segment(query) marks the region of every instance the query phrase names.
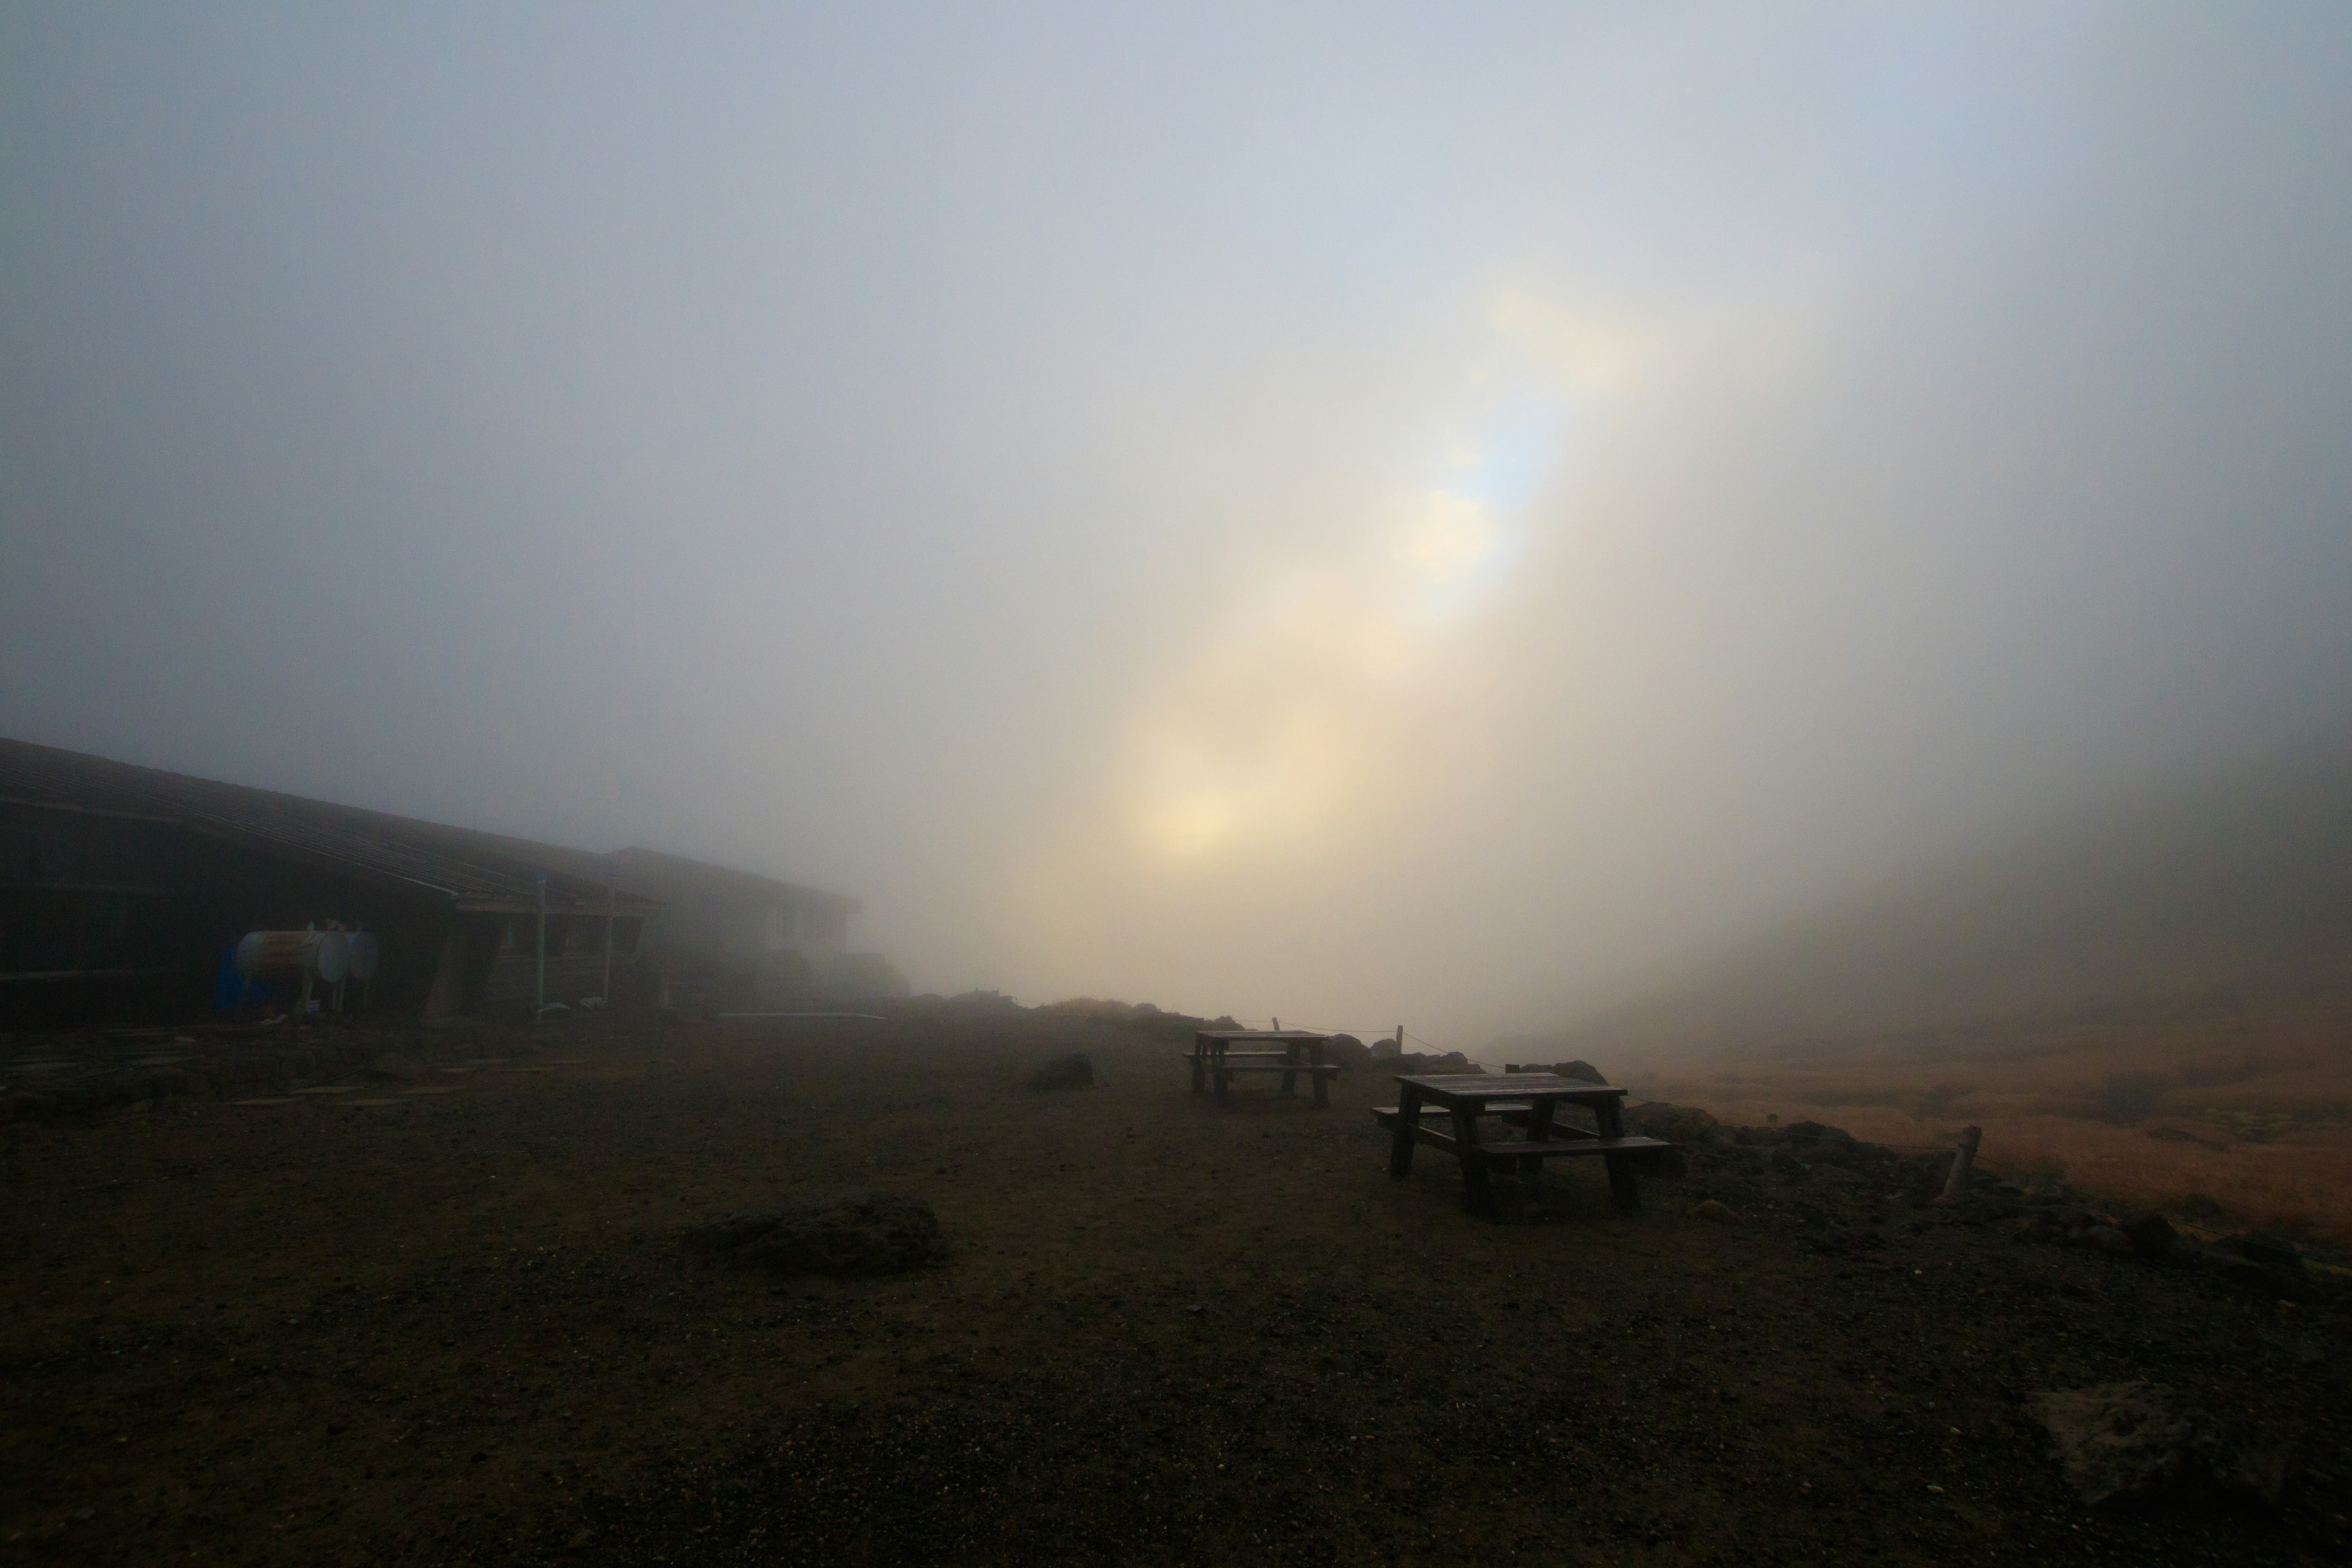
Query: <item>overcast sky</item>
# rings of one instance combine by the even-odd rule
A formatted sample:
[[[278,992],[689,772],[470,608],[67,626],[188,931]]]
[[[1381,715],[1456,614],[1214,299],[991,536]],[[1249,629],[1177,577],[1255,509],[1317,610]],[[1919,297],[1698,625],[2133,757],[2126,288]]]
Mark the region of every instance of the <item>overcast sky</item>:
[[[2352,7],[2278,5],[1034,7],[130,6],[0,8],[0,733],[588,847],[641,843],[820,883],[866,900],[857,932],[928,988],[1097,994],[1452,1039],[1572,1016],[1783,913],[2022,820],[2225,756],[2342,731],[2352,718]]]

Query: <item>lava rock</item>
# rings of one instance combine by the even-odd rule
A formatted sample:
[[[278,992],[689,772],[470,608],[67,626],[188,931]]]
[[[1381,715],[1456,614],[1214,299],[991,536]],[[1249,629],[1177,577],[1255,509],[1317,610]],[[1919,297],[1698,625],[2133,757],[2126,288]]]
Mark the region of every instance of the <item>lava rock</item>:
[[[1726,1225],[1737,1222],[1738,1215],[1731,1207],[1718,1200],[1710,1198],[1700,1202],[1688,1210],[1688,1217]]]
[[[2258,1233],[2238,1236],[2226,1243],[2246,1259],[2261,1266],[2299,1275],[2305,1271],[2302,1253],[2291,1241],[2274,1235]]]
[[[1093,1086],[1094,1075],[1090,1058],[1085,1053],[1074,1053],[1044,1065],[1028,1079],[1027,1088],[1037,1090],[1055,1091],[1087,1088]]]
[[[2117,1256],[2137,1256],[2137,1250],[2132,1238],[2117,1226],[2101,1224],[2090,1226],[2083,1234],[2081,1239],[2084,1245]]]
[[[1628,1131],[1669,1142],[1683,1146],[1704,1146],[1715,1142],[1718,1122],[1706,1110],[1660,1101],[1644,1103],[1629,1108],[1622,1116]]]
[[[2147,1493],[2177,1479],[2192,1459],[2194,1426],[2164,1386],[2125,1383],[2035,1394],[2030,1402],[2036,1417],[2048,1432],[2060,1464],[2083,1500],[2093,1505]]]
[[[684,1240],[688,1251],[783,1272],[858,1276],[898,1273],[945,1260],[948,1252],[937,1216],[928,1205],[908,1195],[874,1189],[851,1189],[804,1194],[775,1210],[728,1215],[688,1231]]]
[[[2174,1227],[2159,1215],[2149,1214],[2138,1216],[2121,1227],[2125,1235],[2129,1238],[2139,1256],[2151,1261],[2161,1261],[2168,1257],[2176,1238]]]
[[[1369,1068],[1371,1060],[1371,1050],[1355,1036],[1342,1033],[1331,1036],[1324,1044],[1324,1059],[1349,1070],[1361,1070]]]
[[[2168,1496],[2216,1492],[2276,1508],[2294,1476],[2297,1446],[2291,1437],[2219,1419],[2187,1396],[2163,1385],[2133,1382],[2039,1394],[2029,1403],[2049,1434],[2057,1458],[2084,1501],[2095,1505],[2150,1496],[2161,1490]]]

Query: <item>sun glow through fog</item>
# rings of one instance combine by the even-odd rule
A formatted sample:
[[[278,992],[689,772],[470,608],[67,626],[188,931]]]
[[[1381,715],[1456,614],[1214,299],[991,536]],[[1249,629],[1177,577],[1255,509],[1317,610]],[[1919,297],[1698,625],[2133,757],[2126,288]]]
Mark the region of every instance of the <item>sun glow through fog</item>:
[[[1179,662],[1133,726],[1127,766],[1129,824],[1148,863],[1172,871],[1233,853],[1294,854],[1337,828],[1370,795],[1402,713],[1422,704],[1447,702],[1452,684],[1476,679],[1475,633],[1559,504],[1570,434],[1601,392],[1619,383],[1639,359],[1637,335],[1623,328],[1604,331],[1514,294],[1493,309],[1468,410],[1437,417],[1443,460],[1419,475],[1399,473],[1385,519],[1368,519],[1358,552],[1299,563],[1280,583],[1254,584]]]

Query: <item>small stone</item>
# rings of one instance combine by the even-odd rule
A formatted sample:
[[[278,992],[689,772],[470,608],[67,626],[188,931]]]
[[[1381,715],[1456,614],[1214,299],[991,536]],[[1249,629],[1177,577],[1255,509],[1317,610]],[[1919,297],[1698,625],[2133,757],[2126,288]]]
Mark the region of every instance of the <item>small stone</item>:
[[[1736,1212],[1721,1201],[1710,1198],[1700,1202],[1688,1210],[1688,1217],[1717,1224],[1731,1224],[1738,1218]]]

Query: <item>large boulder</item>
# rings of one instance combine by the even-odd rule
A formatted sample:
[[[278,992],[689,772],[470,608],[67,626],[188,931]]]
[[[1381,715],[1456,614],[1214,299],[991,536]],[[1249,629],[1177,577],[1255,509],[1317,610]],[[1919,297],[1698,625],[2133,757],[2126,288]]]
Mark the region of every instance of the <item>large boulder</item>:
[[[2050,1435],[2055,1455],[2084,1502],[2093,1504],[2209,1491],[2276,1507],[2294,1474],[2294,1443],[2242,1422],[2220,1420],[2189,1396],[2159,1384],[2135,1382],[2038,1394],[2030,1402],[2035,1415]]]
[[[1085,1053],[1073,1053],[1043,1065],[1026,1082],[1031,1089],[1052,1091],[1083,1089],[1093,1086],[1094,1079],[1091,1059]]]
[[[871,1188],[805,1193],[772,1210],[727,1215],[688,1231],[685,1241],[689,1252],[789,1273],[811,1272],[831,1275],[878,1275],[900,1272],[944,1260],[948,1253],[939,1222],[928,1204],[904,1194]]]
[[[1660,1102],[1643,1102],[1628,1107],[1622,1114],[1627,1131],[1690,1147],[1706,1146],[1716,1141],[1717,1119],[1701,1109]]]
[[[1361,1070],[1369,1068],[1371,1060],[1371,1051],[1358,1038],[1351,1035],[1341,1033],[1331,1036],[1324,1044],[1323,1056],[1326,1062],[1336,1064],[1349,1070]]]

